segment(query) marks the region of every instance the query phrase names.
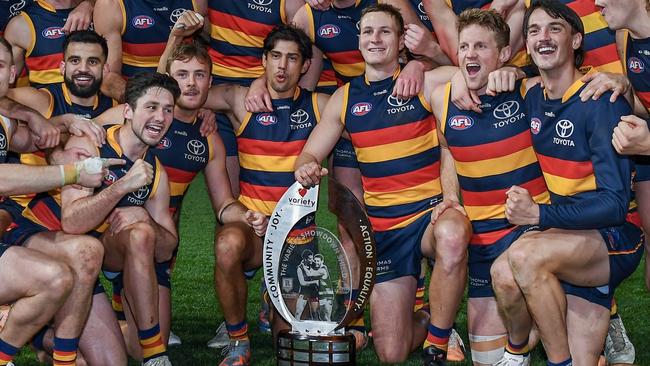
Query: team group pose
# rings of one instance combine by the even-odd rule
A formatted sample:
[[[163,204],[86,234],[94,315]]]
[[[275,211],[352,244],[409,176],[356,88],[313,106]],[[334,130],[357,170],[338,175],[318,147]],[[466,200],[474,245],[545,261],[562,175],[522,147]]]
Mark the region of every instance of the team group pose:
[[[207,347],[225,349],[215,360],[223,366],[254,365],[247,310],[249,291],[262,295],[258,323],[270,344],[278,331],[289,327],[267,301],[264,286],[251,281],[262,266],[264,234],[277,201],[296,180],[309,190],[331,174],[350,189],[364,206],[377,240],[376,284],[370,296],[369,325],[361,315],[347,326],[360,353],[370,341],[380,363],[399,364],[418,352],[424,366],[438,366],[467,359],[475,365],[528,366],[533,348],[542,347],[549,366],[634,364],[635,352],[616,307],[615,290],[636,270],[648,245],[643,231],[650,230],[650,0],[192,0],[0,0],[0,304],[5,304],[0,332],[0,365],[9,365],[23,346],[30,345],[41,363],[57,365],[126,365],[130,358],[147,366],[193,363],[191,359],[173,360],[166,349],[182,342],[172,331],[172,275],[176,255],[184,255],[178,220],[188,186],[202,171],[217,224],[214,240],[214,292],[224,318]],[[303,217],[287,234],[287,268],[282,272],[283,297],[296,318],[331,321],[341,300],[336,277],[313,236],[316,216]],[[467,329],[456,328],[455,320],[466,293]],[[339,224],[343,247],[351,250],[353,243]],[[113,284],[108,295],[99,279],[103,276]],[[645,262],[645,282],[650,290],[650,262]],[[352,283],[351,296],[357,296],[359,283]],[[466,355],[461,338],[470,340]]]

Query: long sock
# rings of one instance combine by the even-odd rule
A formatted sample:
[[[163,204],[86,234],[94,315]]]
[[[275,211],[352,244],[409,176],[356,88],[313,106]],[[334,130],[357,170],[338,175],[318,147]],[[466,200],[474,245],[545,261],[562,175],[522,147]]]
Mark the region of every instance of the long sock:
[[[424,308],[425,304],[424,305],[425,283],[425,278],[420,276],[417,280],[416,296],[415,299],[414,312],[416,312]]]
[[[53,362],[53,366],[60,366],[75,365],[76,361],[79,338],[66,339],[62,338],[54,337]]]
[[[34,336],[31,341],[31,345],[37,350],[44,350],[44,348],[43,344],[45,335],[48,330],[48,326],[45,326],[39,330]]]
[[[566,360],[558,363],[553,363],[549,361],[547,361],[547,366],[571,366],[572,364],[572,358],[570,358]]]
[[[143,358],[143,363],[149,360],[166,354],[166,347],[162,341],[159,324],[157,324],[150,329],[144,330],[138,330],[139,341],[142,348]]]
[[[17,353],[19,349],[19,348],[13,346],[1,339],[0,340],[0,365],[7,365],[14,357]]]
[[[512,343],[509,338],[505,349],[509,353],[515,355],[527,355],[529,352],[528,342],[528,338],[526,338],[525,342],[519,343],[521,344],[516,344]]]
[[[617,304],[615,299],[612,299],[610,313],[610,319],[615,319],[619,318],[619,316],[617,310]]]
[[[123,279],[121,274],[111,281],[113,287],[112,290],[112,297],[111,299],[112,307],[116,315],[117,319],[121,321],[125,321],[126,317],[124,312],[122,300],[121,296],[121,292],[123,288]]]
[[[428,333],[422,348],[426,348],[430,346],[434,346],[436,348],[446,352],[452,328],[444,329],[438,328],[432,324],[428,324]]]
[[[247,331],[248,331],[248,325],[245,319],[243,321],[237,324],[233,325],[226,323],[226,328],[228,332],[230,339],[234,341],[241,340],[247,340],[249,339]]]
[[[359,315],[348,324],[346,328],[349,330],[356,330],[361,332],[365,332],[366,330],[363,310]],[[346,298],[345,302],[345,306],[348,307],[350,306],[350,301],[354,301],[358,295],[359,291],[358,289],[352,289],[351,299],[353,300],[349,300]]]

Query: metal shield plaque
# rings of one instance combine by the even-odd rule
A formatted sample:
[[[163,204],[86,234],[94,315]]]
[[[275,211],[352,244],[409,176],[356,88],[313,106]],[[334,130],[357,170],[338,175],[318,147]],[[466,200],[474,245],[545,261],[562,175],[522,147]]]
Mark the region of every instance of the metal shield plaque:
[[[319,186],[306,188],[295,182],[283,195],[271,216],[264,241],[263,258],[264,277],[271,301],[279,313],[291,326],[291,331],[280,332],[278,336],[278,365],[333,364],[340,365],[355,364],[354,337],[343,334],[343,328],[361,312],[369,299],[375,277],[376,264],[374,235],[363,207],[349,190],[334,180],[329,178],[329,210],[335,215],[354,244],[345,249],[336,236],[327,229],[316,226],[315,217],[318,201]]]

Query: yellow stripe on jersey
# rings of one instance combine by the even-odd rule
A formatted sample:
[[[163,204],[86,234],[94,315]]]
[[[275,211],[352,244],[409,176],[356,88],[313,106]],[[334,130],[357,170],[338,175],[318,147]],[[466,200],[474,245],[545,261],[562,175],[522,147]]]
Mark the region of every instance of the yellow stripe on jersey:
[[[563,196],[572,196],[578,193],[596,190],[596,183],[594,174],[583,178],[576,179],[566,178],[550,174],[545,172],[544,177],[549,191],[555,194]]]
[[[269,167],[273,167],[273,172],[294,172],[294,165],[297,158],[296,156],[276,156],[258,155],[248,154],[240,152],[239,157],[241,167],[250,170],[267,171]]]
[[[602,29],[607,28],[607,23],[599,12],[594,12],[594,13],[581,17],[584,27],[585,35]]]
[[[155,157],[155,175],[154,180],[152,185],[152,189],[148,199],[152,199],[154,198],[159,186],[161,174],[164,172],[164,168],[157,157]]]
[[[476,206],[472,206],[464,205],[465,210],[470,218],[473,220],[483,220],[492,219],[505,218],[505,205],[496,205]],[[532,197],[534,202],[539,203],[550,203],[550,197],[548,192],[545,192],[536,196]]]
[[[27,23],[30,30],[30,43],[25,53],[25,58],[29,57],[33,51],[36,41],[37,37],[36,36],[35,27],[31,19],[28,14],[24,12],[20,12],[19,15],[23,17],[23,18],[26,22]]]
[[[217,63],[212,64],[213,75],[218,75],[223,77],[242,78],[257,78],[264,73],[264,67],[260,66],[249,68],[240,68],[232,66],[226,68]]]
[[[125,53],[123,53],[122,59],[122,63],[128,65],[144,67],[157,67],[160,57],[158,56],[136,56]]]
[[[36,70],[38,71],[30,70],[29,73],[29,80],[34,83],[45,84],[51,84],[64,82],[63,77],[57,69],[50,69],[48,70]]]
[[[181,183],[173,182],[169,181],[169,185],[170,193],[171,196],[182,196],[190,184],[186,183]]]
[[[390,192],[364,192],[364,201],[367,205],[372,206],[389,207],[397,205],[422,201],[427,198],[431,197],[432,192],[436,191],[440,184],[440,178],[435,179],[416,186],[408,187],[403,189]]]
[[[394,160],[417,154],[433,148],[438,145],[438,138],[435,130],[433,130],[422,136],[407,140],[393,143],[362,148],[355,148],[358,161],[362,163],[373,163]]]
[[[332,65],[334,69],[338,73],[347,77],[355,77],[363,73],[365,68],[365,63],[363,62],[351,63],[347,63],[343,64],[332,61]]]
[[[312,10],[309,4],[305,4],[304,7],[306,10],[308,22],[308,31],[307,33],[310,38],[310,39],[314,44],[315,40],[315,28],[313,14]]]
[[[531,164],[537,162],[537,159],[532,146],[525,149],[515,152],[511,154],[491,159],[469,162],[455,161],[456,168],[459,175],[471,178],[481,178],[495,175],[504,174]],[[519,162],[515,165],[513,162]]]
[[[230,29],[213,25],[211,27],[211,37],[214,39],[229,43],[233,45],[239,46],[250,47],[255,47],[262,48],[263,46],[264,37],[260,37],[248,34],[243,32]]]
[[[246,208],[250,209],[255,210],[262,213],[267,216],[271,215],[277,203],[278,202],[272,201],[265,201],[241,195],[240,194],[239,200]]]
[[[427,214],[433,210],[433,208],[429,208],[408,219],[401,222],[387,229],[386,231],[391,230],[402,228],[403,228],[409,225],[417,220],[421,217]]]
[[[340,115],[340,122],[344,125],[345,125],[347,109],[348,107],[349,95],[350,83],[346,83],[343,87],[343,93],[344,91],[342,107]]]
[[[444,89],[443,110],[441,116],[440,125],[441,133],[444,135],[446,127],[446,123],[447,119],[449,103],[449,98],[451,91],[451,82],[447,82]]]

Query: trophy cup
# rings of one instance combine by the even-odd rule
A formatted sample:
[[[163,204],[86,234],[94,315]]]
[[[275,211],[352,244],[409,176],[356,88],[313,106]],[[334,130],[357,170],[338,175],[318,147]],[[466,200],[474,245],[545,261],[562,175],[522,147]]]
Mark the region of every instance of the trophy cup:
[[[326,229],[314,225],[320,186],[306,188],[296,182],[283,195],[271,216],[264,241],[263,256],[264,277],[271,301],[280,315],[290,324],[291,329],[280,331],[277,337],[276,353],[279,366],[308,365],[355,365],[356,361],[354,336],[344,333],[344,327],[364,310],[374,284],[376,267],[376,256],[374,235],[368,218],[362,206],[353,194],[341,184],[330,178],[328,182],[329,200],[328,210],[336,215],[354,244],[354,250],[345,250],[336,236]]]

